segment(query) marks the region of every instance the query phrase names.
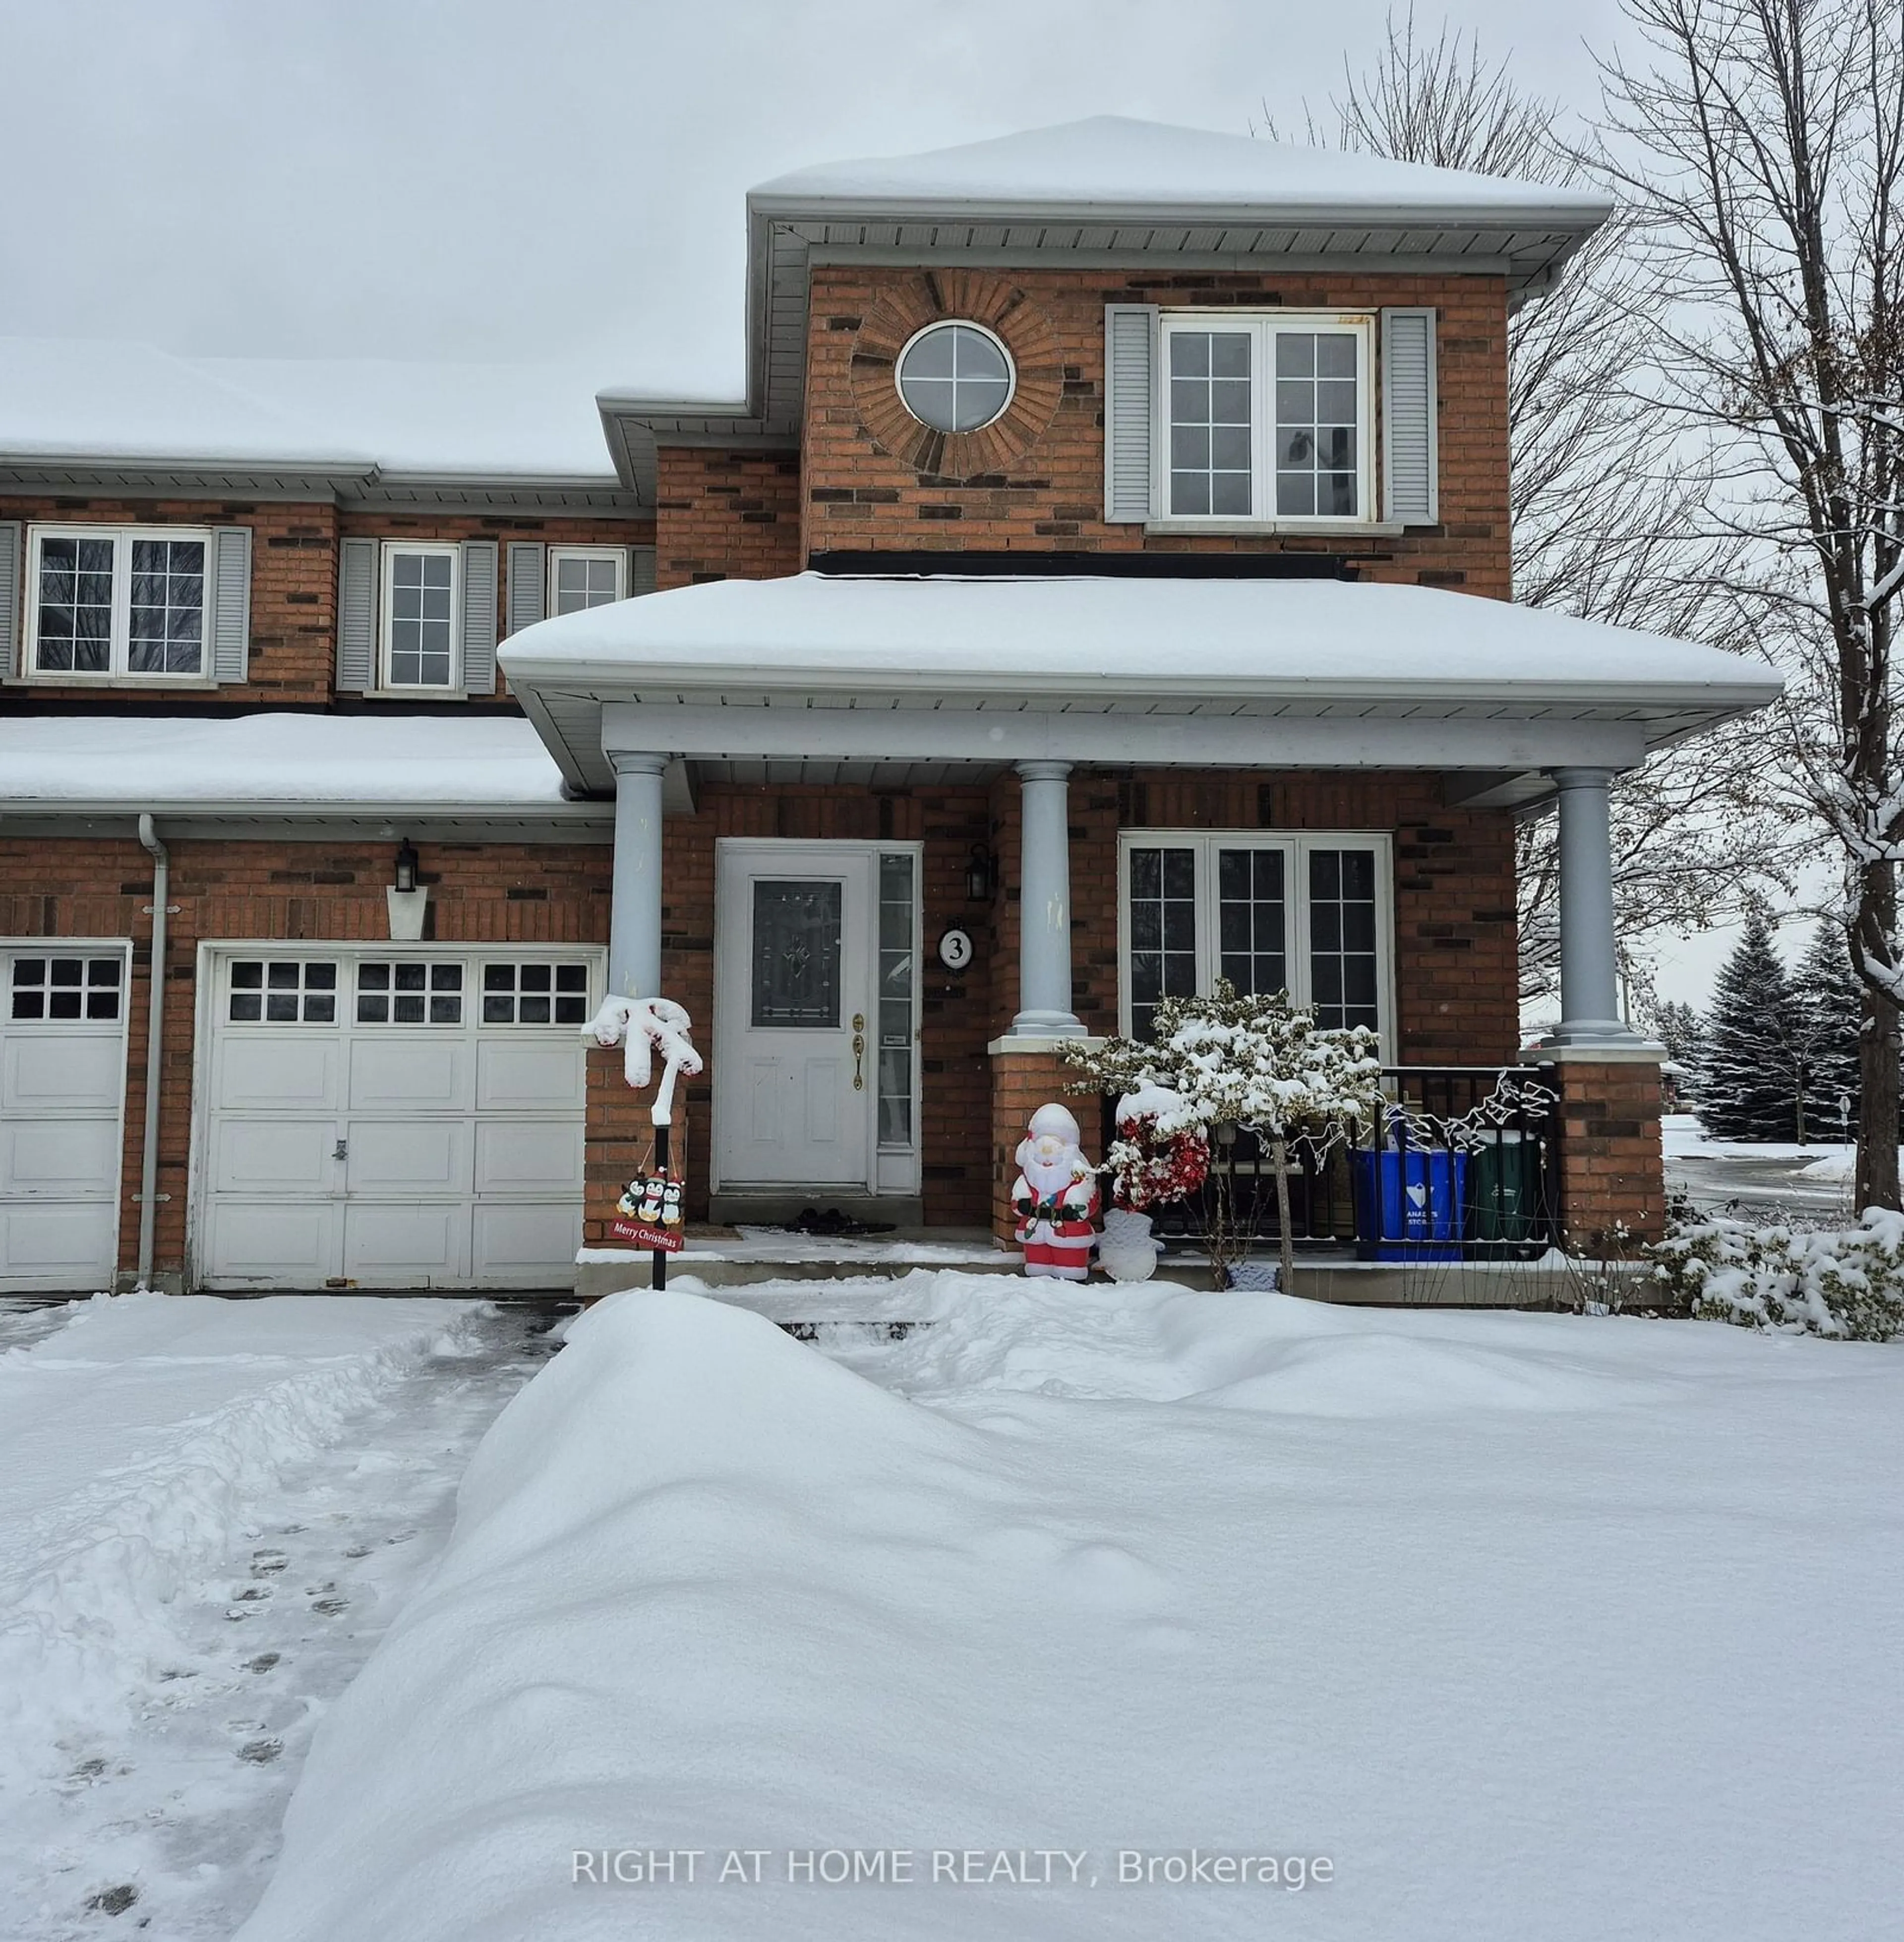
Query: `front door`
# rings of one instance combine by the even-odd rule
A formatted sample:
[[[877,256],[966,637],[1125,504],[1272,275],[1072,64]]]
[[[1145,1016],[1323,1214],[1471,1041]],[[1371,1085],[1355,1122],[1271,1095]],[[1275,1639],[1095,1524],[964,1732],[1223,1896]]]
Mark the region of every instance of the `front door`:
[[[715,1101],[717,1184],[724,1188],[813,1185],[872,1188],[875,1059],[872,1044],[876,853],[852,845],[722,844],[720,853],[717,945]]]

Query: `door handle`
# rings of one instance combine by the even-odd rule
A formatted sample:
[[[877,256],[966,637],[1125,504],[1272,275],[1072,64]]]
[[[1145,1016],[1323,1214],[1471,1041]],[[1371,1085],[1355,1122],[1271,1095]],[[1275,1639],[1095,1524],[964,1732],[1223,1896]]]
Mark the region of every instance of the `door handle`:
[[[852,1040],[852,1048],[855,1059],[855,1070],[853,1083],[855,1091],[863,1090],[863,1058],[866,1041],[862,1033],[856,1031]]]
[[[336,1141],[333,1150],[333,1159],[340,1161],[346,1160],[348,1155],[348,1141],[340,1138]]]

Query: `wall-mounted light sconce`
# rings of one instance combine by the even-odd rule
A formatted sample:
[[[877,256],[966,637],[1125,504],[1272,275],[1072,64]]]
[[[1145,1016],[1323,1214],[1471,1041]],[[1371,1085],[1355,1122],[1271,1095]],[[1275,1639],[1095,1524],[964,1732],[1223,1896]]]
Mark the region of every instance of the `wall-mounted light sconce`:
[[[965,874],[968,899],[973,902],[988,902],[995,895],[998,880],[998,859],[993,853],[983,842],[973,844]]]
[[[419,941],[424,935],[429,891],[419,883],[419,856],[416,850],[406,837],[400,842],[395,859],[394,884],[386,890],[391,939],[399,942]]]

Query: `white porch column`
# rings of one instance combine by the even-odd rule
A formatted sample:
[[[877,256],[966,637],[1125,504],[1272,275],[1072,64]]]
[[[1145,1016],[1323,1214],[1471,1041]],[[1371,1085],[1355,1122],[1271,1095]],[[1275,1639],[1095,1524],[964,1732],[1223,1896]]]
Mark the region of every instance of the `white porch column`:
[[[1022,856],[1020,876],[1020,1006],[1008,1035],[1014,1039],[1084,1037],[1084,1028],[1073,1012],[1068,827],[1068,761],[1024,761],[1015,765],[1021,780]]]
[[[647,998],[661,995],[663,832],[662,791],[665,755],[615,752],[609,755],[617,778],[608,986],[610,996]]]
[[[1605,767],[1567,767],[1550,771],[1558,789],[1559,884],[1559,888],[1562,1017],[1550,1041],[1556,1045],[1628,1046],[1642,1043],[1620,1017],[1611,850],[1609,790],[1614,770]]]

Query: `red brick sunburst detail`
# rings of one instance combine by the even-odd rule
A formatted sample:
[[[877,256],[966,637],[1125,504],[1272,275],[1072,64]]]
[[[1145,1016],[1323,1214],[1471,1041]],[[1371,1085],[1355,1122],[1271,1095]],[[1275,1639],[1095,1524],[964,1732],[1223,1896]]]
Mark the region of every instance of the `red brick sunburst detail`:
[[[894,280],[866,310],[857,335],[851,363],[853,394],[865,429],[881,449],[923,474],[960,482],[1001,470],[1030,450],[1045,435],[1062,397],[1064,376],[1060,340],[1045,313],[1010,281],[982,272],[939,269]],[[895,375],[897,357],[909,338],[925,325],[943,320],[968,320],[986,326],[1005,342],[1016,366],[1016,383],[1012,402],[999,420],[973,433],[944,434],[921,424],[906,410],[898,397]]]

